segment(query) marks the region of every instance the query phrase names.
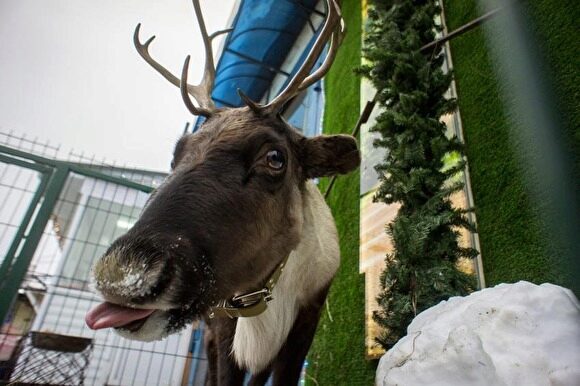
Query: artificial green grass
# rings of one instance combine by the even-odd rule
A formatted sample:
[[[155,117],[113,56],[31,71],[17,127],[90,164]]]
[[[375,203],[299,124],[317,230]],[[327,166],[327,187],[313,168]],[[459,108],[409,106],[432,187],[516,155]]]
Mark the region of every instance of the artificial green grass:
[[[374,381],[376,362],[366,361],[365,353],[364,276],[359,273],[359,170],[348,175],[339,177],[327,201],[334,215],[339,235],[341,250],[341,264],[328,296],[328,309],[323,310],[316,335],[308,357],[307,384],[325,386],[356,385],[371,385]],[[361,42],[361,6],[359,0],[342,1],[342,11],[347,27],[347,34],[333,65],[325,80],[324,134],[350,133],[358,118],[360,101],[360,79],[352,71],[360,64]],[[320,187],[322,192],[326,191],[328,180],[321,180]]]
[[[510,85],[499,84],[490,55],[483,29],[496,27],[492,21],[479,28],[453,40],[451,46],[458,92],[458,100],[464,128],[466,151],[470,169],[485,277],[488,287],[499,283],[526,280],[536,283],[551,282],[572,288],[572,279],[546,232],[540,212],[531,202],[524,180],[524,166],[520,164],[510,137],[509,101],[502,99],[501,89]],[[574,30],[574,19],[561,25],[558,19],[546,18],[547,21],[535,24],[537,31],[542,31],[544,48],[549,51],[566,50],[566,54],[559,52],[551,57],[552,75],[556,80],[558,97],[568,101],[562,105],[564,110],[574,111],[565,117],[568,123],[567,135],[574,137],[572,127],[578,128],[578,80],[567,62],[572,58],[577,58],[577,51],[572,53],[572,45],[565,47],[560,40],[565,36],[578,36]],[[452,30],[479,16],[476,0],[445,0],[445,10],[448,27]],[[567,12],[556,8],[563,6],[562,1],[552,0],[541,0],[534,4],[535,19],[542,19],[543,15]],[[503,33],[496,28],[493,33]],[[558,29],[558,37],[553,36]],[[572,93],[569,97],[562,93]],[[550,28],[556,24],[559,28]],[[575,83],[570,81],[575,77]]]
[[[551,86],[553,93],[551,97],[555,98],[555,104],[564,132],[564,141],[571,155],[576,179],[580,181],[580,40],[576,37],[580,36],[580,25],[577,21],[580,17],[580,3],[576,0],[525,0],[524,6],[527,16],[532,22],[529,26],[530,31],[535,37],[538,52],[542,59],[543,74],[548,77],[547,81]]]

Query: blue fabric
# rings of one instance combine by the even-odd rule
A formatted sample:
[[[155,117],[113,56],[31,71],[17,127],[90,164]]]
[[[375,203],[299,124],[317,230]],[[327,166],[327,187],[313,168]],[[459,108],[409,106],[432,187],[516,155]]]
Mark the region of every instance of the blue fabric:
[[[212,96],[218,106],[241,106],[242,103],[237,93],[237,88],[241,89],[254,100],[260,100],[268,89],[273,79],[309,18],[317,2],[316,0],[243,0],[234,22],[233,31],[228,34],[223,53],[219,60],[216,71],[216,80]]]

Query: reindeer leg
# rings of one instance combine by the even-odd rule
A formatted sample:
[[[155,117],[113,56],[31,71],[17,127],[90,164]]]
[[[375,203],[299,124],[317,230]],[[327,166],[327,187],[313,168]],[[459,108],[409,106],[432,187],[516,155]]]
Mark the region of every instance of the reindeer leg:
[[[205,386],[213,386],[217,385],[217,349],[216,347],[215,336],[208,325],[205,330],[204,337],[206,353],[208,360],[208,370],[206,375]]]
[[[302,307],[284,345],[274,360],[272,367],[273,371],[273,386],[297,385],[305,358],[311,345],[316,330],[322,307],[323,307],[330,284],[318,293],[309,305]]]
[[[208,343],[208,379],[210,383],[206,381],[206,385],[217,386],[242,386],[245,375],[245,371],[239,368],[231,354],[233,338],[235,332],[236,320],[232,319],[222,319],[213,321],[209,324],[208,322],[208,328],[211,332],[211,337]]]
[[[257,374],[253,375],[252,376],[248,384],[248,386],[264,386],[268,380],[271,374],[271,368],[269,367]]]

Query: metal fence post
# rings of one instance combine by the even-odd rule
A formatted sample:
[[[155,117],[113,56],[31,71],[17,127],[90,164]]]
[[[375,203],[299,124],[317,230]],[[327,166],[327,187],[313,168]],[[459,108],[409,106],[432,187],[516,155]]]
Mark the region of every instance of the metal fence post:
[[[58,166],[50,178],[42,203],[34,220],[29,232],[25,237],[24,243],[20,252],[14,261],[4,280],[0,284],[0,292],[2,295],[0,298],[0,321],[4,322],[16,297],[20,285],[23,280],[48,221],[66,181],[70,169],[66,166]]]
[[[0,265],[0,283],[2,283],[11,266],[16,253],[26,230],[35,212],[37,206],[45,192],[48,183],[53,169],[42,165],[30,163],[17,159],[10,158],[0,154],[0,162],[6,163],[37,171],[39,173],[40,181],[36,189],[36,191],[30,202],[27,210],[14,237],[10,247]]]

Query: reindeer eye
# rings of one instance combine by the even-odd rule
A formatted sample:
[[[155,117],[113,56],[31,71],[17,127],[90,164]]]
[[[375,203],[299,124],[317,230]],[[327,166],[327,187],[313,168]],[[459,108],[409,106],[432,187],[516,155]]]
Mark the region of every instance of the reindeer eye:
[[[266,155],[266,161],[269,167],[276,170],[279,170],[283,168],[285,163],[285,159],[283,153],[277,150],[270,150]]]

